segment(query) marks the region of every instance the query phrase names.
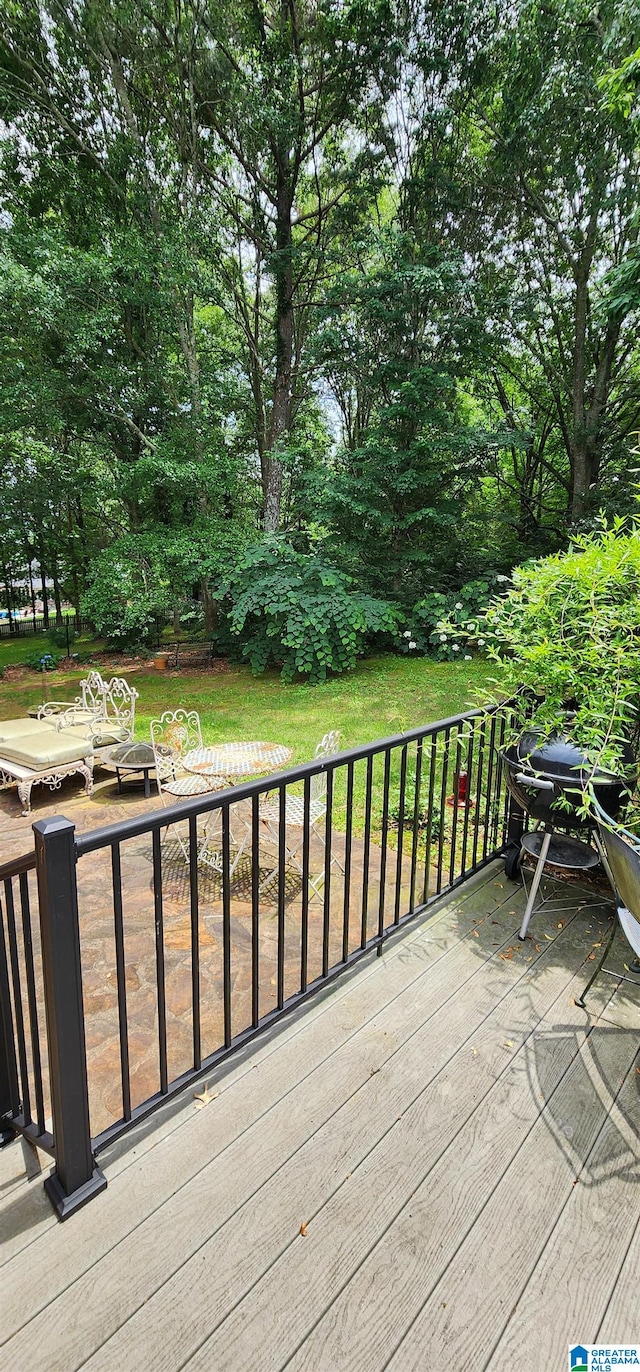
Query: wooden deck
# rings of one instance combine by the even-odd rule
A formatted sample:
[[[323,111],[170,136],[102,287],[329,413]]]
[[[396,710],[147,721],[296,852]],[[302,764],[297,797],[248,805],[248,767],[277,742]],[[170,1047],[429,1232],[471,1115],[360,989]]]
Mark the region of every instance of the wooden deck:
[[[523,899],[497,863],[392,943],[209,1080],[204,1104],[190,1093],[102,1157],[109,1190],[62,1226],[53,1218],[39,1180],[25,1181],[21,1144],[0,1152],[0,1323],[3,1367],[58,1372],[135,1369],[243,1372],[394,1369],[565,1368],[568,1342],[635,1342],[640,1336],[636,1314],[639,1279],[640,993],[602,976],[591,994],[589,1015],[573,1004],[610,917],[610,905],[585,905],[572,887],[570,909],[550,905],[532,924],[532,938],[521,946],[515,937]],[[556,887],[565,906],[568,887]]]

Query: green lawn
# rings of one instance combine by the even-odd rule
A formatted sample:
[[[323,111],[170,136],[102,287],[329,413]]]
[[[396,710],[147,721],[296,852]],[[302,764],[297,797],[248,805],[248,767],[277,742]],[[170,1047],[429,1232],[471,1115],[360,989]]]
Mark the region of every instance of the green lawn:
[[[31,634],[6,636],[0,637],[0,672],[7,666],[20,664],[36,652],[41,655],[50,652],[60,656],[67,650],[54,644],[52,638],[47,634],[39,633],[35,635]],[[98,647],[103,648],[103,643],[95,638],[82,635],[72,646],[72,651],[88,652]]]
[[[361,661],[355,671],[317,686],[283,684],[275,672],[254,678],[247,666],[232,666],[228,670],[161,674],[148,667],[124,671],[138,691],[136,735],[147,739],[150,719],[169,708],[186,707],[200,712],[205,742],[239,739],[260,739],[281,742],[293,748],[295,762],[310,758],[321,735],[329,729],[339,729],[346,748],[451,715],[476,703],[478,691],[495,677],[496,668],[479,658],[467,663],[435,663],[427,659],[386,655]],[[0,681],[0,718],[21,715],[43,699],[43,681],[35,671],[19,682]],[[44,681],[49,699],[73,699],[78,689],[77,682],[89,670],[86,666],[71,673],[51,672]]]

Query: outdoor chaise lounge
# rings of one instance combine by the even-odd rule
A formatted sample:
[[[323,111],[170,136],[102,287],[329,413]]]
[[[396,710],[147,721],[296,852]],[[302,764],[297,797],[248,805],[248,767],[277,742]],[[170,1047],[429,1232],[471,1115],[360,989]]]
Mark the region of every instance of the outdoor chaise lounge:
[[[12,731],[9,737],[0,737],[0,784],[4,786],[16,784],[24,815],[30,812],[32,786],[38,782],[57,790],[65,776],[78,772],[85,778],[85,789],[88,796],[93,788],[94,749],[91,738],[74,730],[68,733],[39,721],[14,721],[3,722],[14,727],[19,724],[40,725],[40,730],[31,727],[21,733]]]
[[[23,718],[0,722],[0,786],[16,785],[24,814],[30,813],[31,787],[38,782],[56,790],[66,776],[78,773],[85,777],[85,791],[90,796],[93,786],[93,766],[105,751],[115,744],[128,741],[133,737],[136,692],[124,679],[114,678],[105,684],[96,672],[82,684],[82,695],[73,703],[59,703],[42,707],[39,719]]]

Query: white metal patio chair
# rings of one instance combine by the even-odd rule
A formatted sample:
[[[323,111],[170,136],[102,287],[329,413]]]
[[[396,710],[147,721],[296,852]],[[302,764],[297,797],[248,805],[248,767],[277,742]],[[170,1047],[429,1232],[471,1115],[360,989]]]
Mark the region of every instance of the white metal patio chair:
[[[197,712],[180,709],[173,712],[167,711],[157,720],[151,721],[150,728],[160,798],[164,805],[176,799],[185,798],[227,789],[229,782],[227,777],[200,774],[189,770],[182,761],[188,754],[203,749],[200,719]],[[197,861],[222,873],[222,811],[216,809],[203,819],[201,831],[198,835]],[[230,830],[231,860],[229,866],[229,878],[233,877],[239,862],[250,841],[251,825],[244,823],[244,832],[240,839]],[[176,837],[185,861],[189,862],[189,845],[177,832]]]
[[[50,717],[55,721],[71,710],[77,717],[75,722],[79,723],[103,718],[105,711],[104,700],[106,685],[100,673],[96,670],[91,670],[86,678],[82,679],[80,683],[80,695],[76,697],[74,701],[49,701],[40,706],[38,713],[38,719],[46,719]]]
[[[92,740],[94,752],[98,755],[115,744],[133,741],[135,722],[135,704],[139,692],[124,678],[114,677],[105,682],[98,671],[92,671],[81,683],[81,694],[74,703],[50,702],[40,707],[37,718],[49,721],[58,731],[81,730]]]
[[[161,717],[150,722],[150,729],[159,795],[163,806],[178,800],[209,793],[226,788],[224,778],[199,776],[184,767],[183,757],[197,748],[202,748],[202,734],[198,712],[179,709],[164,712]],[[220,812],[216,811],[206,818],[198,835],[198,859],[220,871],[222,861],[221,851],[222,847]],[[177,831],[175,835],[186,864],[190,861],[189,844]],[[211,844],[214,829],[219,830],[219,849],[212,849]],[[166,826],[165,841],[170,826]]]
[[[285,809],[286,842],[285,847],[285,863],[304,876],[301,854],[304,838],[304,798],[287,791]],[[327,808],[327,777],[324,771],[310,778],[309,815],[309,831],[317,835],[324,847],[325,833],[323,825]],[[271,840],[279,852],[280,804],[276,792],[268,792],[260,806],[260,818],[265,828],[267,841]],[[315,748],[314,759],[332,756],[340,750],[340,732],[335,730],[327,732]],[[279,866],[278,861],[258,887],[261,892],[277,877]],[[320,897],[322,876],[314,878],[309,874],[309,888]],[[331,852],[330,863],[344,870],[338,859]]]

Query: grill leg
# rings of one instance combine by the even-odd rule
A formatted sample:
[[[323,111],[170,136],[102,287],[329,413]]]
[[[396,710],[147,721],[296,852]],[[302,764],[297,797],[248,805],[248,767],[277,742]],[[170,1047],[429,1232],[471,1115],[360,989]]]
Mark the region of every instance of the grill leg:
[[[522,942],[526,937],[528,927],[534,906],[545,864],[552,835],[551,830],[547,830],[544,835],[537,864],[533,878],[530,892],[518,937]]]

